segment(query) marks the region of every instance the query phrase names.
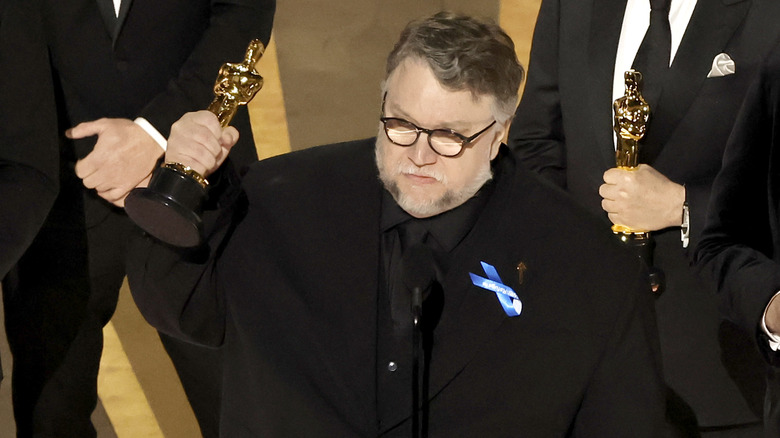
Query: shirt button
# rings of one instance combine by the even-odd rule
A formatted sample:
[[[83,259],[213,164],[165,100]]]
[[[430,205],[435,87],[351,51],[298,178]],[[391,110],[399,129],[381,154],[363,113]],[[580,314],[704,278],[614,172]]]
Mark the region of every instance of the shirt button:
[[[390,372],[392,372],[396,371],[398,367],[396,363],[391,361],[391,362],[388,363],[387,368]]]

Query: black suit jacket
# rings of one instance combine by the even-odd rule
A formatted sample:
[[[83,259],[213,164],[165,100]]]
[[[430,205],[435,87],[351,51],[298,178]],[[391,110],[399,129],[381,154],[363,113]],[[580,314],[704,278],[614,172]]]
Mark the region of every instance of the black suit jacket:
[[[223,346],[225,369],[222,435],[233,436],[408,436],[410,412],[397,413],[407,422],[391,431],[377,425],[376,398],[377,293],[380,286],[380,202],[382,191],[374,161],[374,138],[345,144],[319,147],[266,160],[251,167],[231,209],[208,212],[209,246],[183,254],[147,238],[139,237],[130,253],[128,274],[134,297],[146,319],[160,330],[192,341]],[[505,147],[497,159],[504,170],[479,220],[454,253],[452,265],[443,282],[446,309],[434,333],[430,383],[430,436],[653,436],[661,420],[663,397],[652,309],[637,261],[627,254],[559,191],[516,167]],[[495,266],[503,282],[515,290],[524,304],[520,316],[507,318],[494,293],[472,285],[468,273],[482,275],[481,260]],[[457,290],[463,301],[447,303],[447,290]],[[521,260],[527,267],[522,284],[516,270]],[[227,190],[219,203],[229,204]]]
[[[716,426],[756,421],[761,412],[763,394],[761,361],[746,336],[730,323],[721,323],[711,289],[690,270],[692,251],[703,228],[712,181],[720,168],[722,153],[744,93],[780,30],[774,21],[780,12],[780,3],[760,0],[746,1],[699,0],[675,57],[658,104],[654,106],[640,158],[676,183],[685,185],[691,216],[691,239],[688,250],[682,248],[678,226],[656,232],[655,264],[666,273],[667,288],[656,304],[666,380],[671,387],[695,412],[699,426]],[[604,171],[615,166],[613,139],[612,86],[615,59],[626,1],[622,0],[598,0],[591,2],[543,1],[534,38],[527,85],[510,133],[510,144],[522,164],[551,178],[569,191],[578,202],[609,224],[598,193]],[[727,53],[736,63],[736,73],[725,77],[706,78],[718,53]]]
[[[716,280],[728,316],[755,337],[761,349],[768,353],[768,345],[759,328],[763,313],[772,296],[780,290],[780,162],[777,152],[780,142],[780,133],[777,122],[780,117],[780,45],[774,51],[746,99],[725,154],[723,167],[714,184],[710,211],[701,242],[696,251],[697,262]],[[774,365],[780,365],[777,354],[767,354]]]
[[[710,210],[701,242],[696,251],[697,264],[716,282],[724,313],[752,336],[772,367],[770,375],[766,407],[768,428],[776,435],[780,434],[780,355],[769,348],[768,340],[760,327],[762,315],[772,296],[780,290],[780,159],[777,152],[780,145],[780,131],[777,123],[780,118],[780,46],[776,46],[747,96],[724,155],[723,166],[714,183]]]
[[[0,93],[0,191],[0,279],[2,279],[32,241],[43,222],[56,196],[58,187],[58,153],[55,127],[55,115],[51,77],[40,20],[36,19],[35,8],[31,3],[18,0],[1,0],[0,6]]]

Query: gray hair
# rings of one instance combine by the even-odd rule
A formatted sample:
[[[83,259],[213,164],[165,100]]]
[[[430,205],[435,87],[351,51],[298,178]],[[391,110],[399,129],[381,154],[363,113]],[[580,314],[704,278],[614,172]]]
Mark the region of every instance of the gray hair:
[[[381,86],[386,92],[386,80],[395,69],[407,58],[415,58],[425,60],[437,79],[444,87],[454,91],[467,90],[478,96],[486,95],[494,97],[495,102],[494,115],[501,124],[513,116],[516,108],[518,91],[524,76],[524,70],[517,59],[512,39],[495,23],[449,12],[440,12],[429,18],[411,22],[405,28],[387,59],[385,80]]]

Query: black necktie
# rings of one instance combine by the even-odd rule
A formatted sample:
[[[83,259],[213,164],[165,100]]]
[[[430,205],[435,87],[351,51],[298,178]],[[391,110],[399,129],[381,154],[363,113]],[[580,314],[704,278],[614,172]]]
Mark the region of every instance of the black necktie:
[[[642,93],[652,110],[660,95],[664,77],[669,68],[669,64],[671,53],[671,30],[668,17],[671,4],[671,0],[650,0],[651,7],[650,24],[633,62],[633,68],[642,73],[643,77]]]
[[[399,225],[399,237],[400,237],[402,252],[417,244],[423,244],[427,241],[428,231],[425,225],[419,219],[412,219]]]
[[[390,293],[391,312],[392,320],[397,324],[403,327],[411,325],[410,313],[411,299],[410,292],[405,285],[402,259],[406,251],[415,245],[420,244],[424,244],[427,239],[428,232],[426,227],[418,219],[411,219],[397,226],[398,238],[397,247],[393,249],[393,254],[391,257],[391,274],[388,278],[388,289]]]

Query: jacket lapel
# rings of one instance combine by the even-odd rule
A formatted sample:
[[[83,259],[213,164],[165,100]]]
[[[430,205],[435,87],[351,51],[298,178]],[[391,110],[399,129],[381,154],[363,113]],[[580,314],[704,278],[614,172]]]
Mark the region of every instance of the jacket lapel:
[[[133,0],[121,0],[118,18],[117,19],[117,23],[115,27],[112,39],[115,43],[118,38],[120,32],[125,22]]]
[[[699,0],[695,9],[665,81],[662,93],[656,108],[651,108],[650,126],[640,148],[640,161],[644,163],[653,163],[695,99],[706,78],[715,56],[721,53],[739,25],[743,20],[750,6],[750,1],[740,0]]]
[[[117,19],[114,11],[113,0],[97,0],[96,1],[101,17],[103,20],[108,35],[113,37],[114,31],[116,27]]]
[[[132,0],[121,0],[118,18],[115,12],[114,7],[113,0],[96,0],[102,19],[111,38],[114,45],[125,21],[132,2]]]
[[[595,144],[599,151],[606,168],[615,167],[615,153],[613,144],[612,113],[612,88],[614,73],[615,59],[627,0],[592,0],[593,2],[588,50],[588,77],[583,80],[583,84],[590,84],[590,112],[592,119],[592,126],[594,126]]]
[[[510,198],[514,192],[521,189],[514,178],[514,162],[505,149],[497,159],[504,161],[510,168],[505,167],[502,177],[483,212],[472,230],[456,250],[452,257],[453,263],[444,281],[445,306],[452,309],[444,313],[435,331],[433,350],[431,354],[429,398],[433,399],[482,350],[495,334],[497,330],[510,320],[499,303],[496,293],[473,285],[469,273],[488,278],[480,263],[485,262],[495,267],[502,283],[518,292],[519,278],[515,268],[517,255],[495,243],[506,241],[496,234],[505,228],[500,222],[507,217],[503,212],[505,206],[503,200]],[[524,248],[523,243],[514,241],[510,245],[514,248]],[[452,297],[457,297],[458,302],[451,302]]]
[[[450,270],[444,285],[445,301],[449,291],[457,291],[454,295],[461,297],[460,302],[444,304],[453,306],[453,311],[444,315],[436,331],[433,350],[431,354],[429,398],[433,399],[484,347],[503,324],[510,319],[504,312],[495,293],[473,285],[468,274],[472,273],[481,277],[488,277],[479,263],[483,261],[495,267],[503,283],[517,292],[516,274],[508,271],[506,262],[490,257],[496,250],[479,252],[473,242],[456,256],[461,260]],[[483,235],[474,240],[488,237]]]

